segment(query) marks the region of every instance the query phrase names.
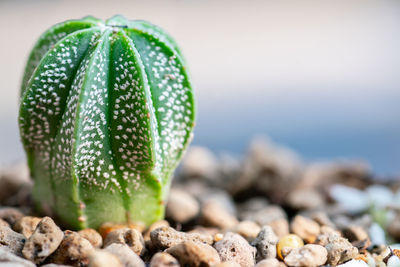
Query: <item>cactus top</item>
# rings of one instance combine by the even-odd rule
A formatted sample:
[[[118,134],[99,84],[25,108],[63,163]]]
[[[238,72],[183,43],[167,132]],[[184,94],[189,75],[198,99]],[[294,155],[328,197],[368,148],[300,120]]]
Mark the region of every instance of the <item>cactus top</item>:
[[[172,38],[161,29],[145,21],[129,21],[119,15],[105,21],[91,17],[67,21],[53,26],[40,37],[29,57],[22,83],[19,123],[22,140],[34,182],[34,199],[43,210],[52,212],[68,225],[76,228],[95,227],[106,221],[124,222],[129,221],[141,221],[147,224],[163,216],[162,209],[172,174],[191,138],[195,118],[193,93],[182,54]]]

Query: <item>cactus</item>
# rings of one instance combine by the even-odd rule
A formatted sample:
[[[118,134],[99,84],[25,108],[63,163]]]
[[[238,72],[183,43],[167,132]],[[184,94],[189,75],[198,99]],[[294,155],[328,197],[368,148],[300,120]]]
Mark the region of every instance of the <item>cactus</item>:
[[[97,228],[104,222],[126,223],[141,222],[147,225],[164,217],[164,208],[173,172],[191,138],[195,119],[194,98],[185,62],[179,49],[171,37],[161,29],[145,21],[130,21],[120,16],[115,16],[105,22],[93,17],[67,21],[53,26],[40,37],[29,56],[22,83],[19,117],[20,132],[31,175],[34,181],[33,197],[38,208],[55,216],[66,226],[78,229],[89,227]]]

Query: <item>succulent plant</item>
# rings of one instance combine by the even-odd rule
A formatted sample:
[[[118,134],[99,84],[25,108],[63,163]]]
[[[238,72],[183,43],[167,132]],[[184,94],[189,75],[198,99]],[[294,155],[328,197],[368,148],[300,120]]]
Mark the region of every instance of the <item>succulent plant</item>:
[[[173,172],[191,138],[195,119],[193,94],[185,62],[179,49],[171,37],[161,29],[145,21],[129,21],[119,15],[105,21],[91,17],[67,21],[53,26],[40,37],[29,56],[22,83],[19,123],[21,137],[34,183],[33,196],[38,208],[57,217],[65,225],[76,229],[88,227],[97,228],[102,222],[143,222],[147,225],[163,217],[165,203]]]

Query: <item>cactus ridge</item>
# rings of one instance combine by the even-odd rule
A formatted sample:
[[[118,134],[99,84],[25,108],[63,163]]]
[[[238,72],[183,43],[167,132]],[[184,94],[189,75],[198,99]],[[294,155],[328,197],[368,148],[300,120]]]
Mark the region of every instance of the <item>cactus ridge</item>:
[[[119,15],[105,22],[89,17],[76,21],[68,21],[55,26],[41,36],[29,58],[22,84],[19,122],[21,135],[34,181],[34,197],[42,209],[51,211],[68,225],[76,228],[97,227],[104,221],[124,222],[134,220],[148,224],[163,216],[163,204],[167,194],[172,174],[191,138],[195,118],[193,97],[190,82],[182,55],[172,38],[159,28],[145,21],[128,21]]]

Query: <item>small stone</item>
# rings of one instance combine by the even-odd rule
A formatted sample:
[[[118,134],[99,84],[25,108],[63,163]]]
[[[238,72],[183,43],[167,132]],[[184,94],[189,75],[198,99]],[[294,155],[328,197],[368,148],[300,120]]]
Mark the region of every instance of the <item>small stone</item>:
[[[109,233],[104,241],[104,246],[106,247],[111,244],[115,243],[124,244],[128,246],[133,252],[140,256],[144,255],[144,254],[146,250],[144,240],[142,234],[138,231],[134,229],[124,228],[125,229],[120,229],[113,231]]]
[[[62,240],[64,235],[63,233],[50,217],[44,217],[39,223],[36,228],[33,234],[29,238],[26,242],[23,248],[22,253],[25,258],[30,260],[35,263],[38,264],[45,260],[48,256],[54,252],[60,244]]]
[[[327,243],[328,242],[325,246],[328,252],[328,257],[327,264],[333,265],[337,265],[345,262],[354,258],[358,255],[358,249],[351,244],[348,240],[339,236],[335,234],[330,234],[327,239]]]
[[[89,267],[123,267],[123,266],[119,259],[113,254],[104,250],[100,250],[98,249],[94,251],[89,255]]]
[[[396,240],[400,240],[400,215],[397,215],[389,224],[387,228],[387,230],[390,236],[395,238]]]
[[[240,264],[236,263],[238,262],[232,261],[225,261],[223,262],[222,262],[214,266],[215,267],[240,267]]]
[[[4,167],[0,170],[0,203],[4,203],[7,199],[17,194],[21,187],[32,184],[29,174],[28,165],[24,162],[19,163],[10,166]]]
[[[354,246],[358,248],[360,252],[367,249],[371,244],[371,242],[367,233],[362,227],[354,225],[342,229],[343,236],[349,240],[352,244]]]
[[[149,267],[178,267],[180,266],[179,263],[176,258],[175,258],[171,255],[165,252],[159,252],[152,256]]]
[[[294,234],[289,234],[289,235],[281,237],[278,242],[276,247],[278,258],[282,260],[292,249],[300,248],[304,246],[304,243],[302,239],[298,236]]]
[[[201,219],[202,223],[206,226],[210,226],[217,227],[223,229],[228,229],[234,227],[238,222],[238,220],[226,210],[222,207],[222,205],[215,201],[207,201],[202,205],[201,210]]]
[[[169,221],[164,220],[160,220],[160,221],[155,222],[149,226],[149,227],[145,232],[143,236],[145,242],[150,241],[150,233],[154,230],[161,227],[168,227],[170,226],[168,222]]]
[[[102,246],[103,242],[101,235],[95,230],[91,228],[88,228],[78,231],[78,234],[82,237],[86,239],[91,243],[94,248],[99,248]]]
[[[217,234],[221,233],[221,229],[214,227],[206,227],[197,225],[191,230],[186,233],[196,233],[204,235],[208,235],[215,236]]]
[[[113,231],[118,229],[122,229],[126,228],[135,229],[139,231],[139,232],[143,232],[145,230],[146,226],[142,223],[119,223],[105,222],[107,223],[103,223],[99,228],[99,232],[103,239],[104,241],[109,233]]]
[[[324,212],[315,212],[311,214],[311,218],[316,222],[322,227],[323,226],[327,226],[333,228],[335,227],[334,223],[330,220],[329,216]]]
[[[275,234],[270,226],[263,226],[261,230],[252,244],[257,250],[257,261],[262,261],[260,260],[271,258],[275,258],[276,256],[276,246],[278,242],[278,238]]]
[[[71,267],[71,265],[58,264],[52,263],[48,263],[50,264],[41,265],[41,267]]]
[[[160,249],[166,249],[177,245],[185,241],[191,241],[200,243],[211,244],[213,243],[213,237],[210,235],[205,235],[194,233],[186,233],[177,231],[170,227],[161,227],[154,230],[150,233],[151,240],[153,245]]]
[[[178,189],[171,189],[169,196],[168,203],[166,209],[166,217],[171,219],[176,222],[181,223],[185,223],[195,218],[199,213],[200,209],[199,204],[195,198],[189,194],[182,190]]]
[[[64,233],[64,237],[62,241],[57,249],[51,256],[51,262],[58,264],[66,264],[76,266],[81,266],[89,264],[89,255],[94,252],[94,248],[89,241],[81,236],[76,232],[66,230]]]
[[[109,252],[116,256],[124,267],[145,267],[143,260],[126,245],[122,244],[114,243],[105,248],[104,251]]]
[[[21,252],[25,243],[26,239],[23,235],[12,230],[8,225],[2,226],[0,226],[0,247],[5,247],[11,252],[17,255],[21,255]]]
[[[280,267],[280,262],[275,258],[267,258],[269,259],[265,259],[258,262],[255,266],[256,267]]]
[[[0,209],[0,218],[8,223],[12,226],[14,226],[15,222],[24,216],[22,212],[15,208],[7,207],[3,207],[1,208]]]
[[[206,148],[197,146],[191,146],[188,150],[185,156],[182,161],[181,166],[181,171],[184,177],[195,177],[204,178],[208,179],[213,178],[217,175],[218,167],[218,161],[212,152]]]
[[[268,206],[263,208],[255,211],[242,212],[241,215],[241,219],[244,220],[248,220],[253,221],[260,225],[270,225],[271,222],[281,219],[287,219],[287,216],[285,212],[280,206],[274,205],[270,205]]]
[[[35,267],[36,265],[29,261],[17,256],[6,247],[4,246],[0,246],[0,266],[5,267]]]
[[[298,210],[306,210],[315,209],[320,207],[324,207],[325,201],[323,197],[320,192],[319,192],[313,188],[306,188],[304,189],[296,189],[290,192],[287,197],[287,204],[291,207]]]
[[[29,216],[25,216],[23,217],[18,219],[15,224],[13,228],[14,228],[14,230],[22,234],[27,238],[29,238],[33,233],[42,218]]]
[[[243,267],[251,267],[255,265],[255,258],[256,250],[254,247],[250,246],[248,242],[244,238],[237,234],[231,232],[227,232],[222,240],[215,243],[214,246],[220,256],[222,261],[234,261],[238,263]]]
[[[292,232],[297,235],[304,240],[309,243],[313,243],[318,235],[320,234],[320,226],[314,221],[303,216],[299,215],[297,215],[292,221],[290,227]]]
[[[322,265],[327,261],[327,250],[323,246],[311,244],[309,244],[297,249],[292,249],[288,255],[284,258],[284,262],[289,266],[303,266],[314,267]]]
[[[280,238],[289,234],[289,224],[287,220],[283,218],[282,219],[278,219],[270,222],[266,225],[268,225],[272,228],[275,234]]]
[[[207,244],[192,242],[194,241],[186,241],[177,245],[166,250],[166,252],[177,258],[181,266],[191,266],[198,267],[202,266],[207,267],[220,263],[220,258],[217,251],[214,248]]]
[[[0,228],[3,227],[10,227],[10,224],[9,226],[8,222],[4,221],[6,220],[0,219]]]
[[[241,221],[230,230],[233,232],[239,234],[245,238],[246,240],[250,241],[254,240],[257,236],[261,229],[259,225],[257,223],[250,221]]]
[[[350,260],[343,264],[337,265],[337,267],[369,267],[369,265],[365,262],[362,260]],[[377,266],[382,266],[382,267],[386,265],[383,265],[383,262],[382,265],[376,265]],[[374,266],[375,266],[375,265],[371,265]]]

